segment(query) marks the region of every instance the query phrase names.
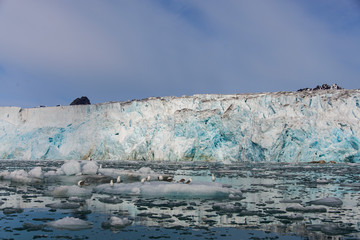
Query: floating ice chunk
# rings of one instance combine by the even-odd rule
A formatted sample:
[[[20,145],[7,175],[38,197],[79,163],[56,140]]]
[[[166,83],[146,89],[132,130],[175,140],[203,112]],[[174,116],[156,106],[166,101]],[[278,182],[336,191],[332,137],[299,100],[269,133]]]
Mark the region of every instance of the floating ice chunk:
[[[316,182],[318,184],[328,184],[332,181],[325,179],[317,179]]]
[[[22,213],[23,211],[23,209],[21,208],[5,207],[7,208],[2,209],[3,213],[6,214],[11,214]]]
[[[0,179],[9,180],[13,182],[24,183],[37,183],[42,181],[43,176],[42,172],[41,167],[36,167],[29,172],[29,173],[24,170],[16,170],[12,172],[4,171],[0,173]]]
[[[81,166],[79,161],[71,160],[69,161],[68,161],[61,166],[61,170],[67,175],[75,175],[81,173]]]
[[[306,228],[307,230],[312,231],[320,231],[328,235],[343,235],[348,234],[353,232],[357,232],[357,230],[350,224],[339,223],[341,224],[330,223],[332,224],[319,224],[307,225]]]
[[[89,175],[91,176],[87,176],[84,180],[86,184],[96,184],[96,185],[105,183],[109,183],[113,178],[108,176],[98,175]]]
[[[137,171],[137,172],[141,174],[154,174],[154,171],[149,167],[143,167],[141,168]]]
[[[80,205],[81,204],[77,203],[61,202],[59,203],[55,203],[47,204],[44,206],[54,209],[75,209],[80,207]]]
[[[57,171],[51,170],[50,171],[44,172],[43,175],[45,178],[49,178],[59,175]],[[63,173],[61,175],[64,173],[61,171]]]
[[[46,224],[47,226],[52,227],[57,229],[72,230],[79,230],[92,228],[93,223],[86,221],[82,220],[78,218],[69,217],[65,217],[56,221],[50,222]]]
[[[87,161],[83,164],[82,165],[82,174],[87,175],[93,175],[97,174],[99,166],[98,165],[95,161]]]
[[[304,212],[309,213],[314,212],[312,213],[319,212],[327,212],[327,209],[325,207],[317,206],[307,206],[305,207],[299,204],[291,206],[290,206],[286,208],[286,211],[291,212]]]
[[[132,221],[127,218],[121,218],[114,216],[112,216],[109,220],[109,222],[103,222],[102,225],[103,228],[123,228],[132,224]]]
[[[43,178],[43,174],[42,169],[41,167],[36,167],[34,168],[28,173],[30,177],[35,178],[41,179]]]
[[[57,187],[49,194],[55,197],[81,197],[88,198],[92,196],[91,190],[83,188],[81,188],[77,186],[61,186]]]
[[[283,199],[278,202],[280,203],[301,203],[302,201],[303,200],[295,199]]]
[[[228,212],[233,213],[240,212],[246,209],[239,204],[235,204],[223,203],[215,203],[212,207],[215,211]]]
[[[68,201],[73,202],[81,203],[85,202],[85,199],[80,197],[70,197],[69,196]]]
[[[99,198],[99,201],[105,203],[114,204],[118,204],[123,202],[123,200],[117,197],[105,197],[103,198]]]
[[[343,224],[339,223],[341,224],[333,224],[323,225],[321,228],[321,232],[322,232],[328,235],[343,235],[358,231],[350,224]]]
[[[236,195],[237,196],[241,195],[241,191],[233,189],[225,188],[221,185],[223,184],[209,182],[205,183],[197,183],[187,184],[179,183],[157,182],[147,182],[144,184],[136,182],[137,183],[123,184],[116,184],[112,187],[109,186],[109,184],[105,184],[95,187],[94,191],[99,193],[114,194],[132,194],[150,197],[164,197],[187,198],[228,198],[232,193],[232,196]]]
[[[16,171],[11,172],[8,174],[3,176],[3,179],[7,180],[11,180],[13,182],[24,183],[28,183],[32,182],[32,180],[29,176],[29,175],[26,171],[22,170],[14,170]]]
[[[196,183],[192,184],[172,183],[151,183],[150,185],[146,184],[141,187],[141,194],[147,196],[157,196],[157,195],[170,197],[185,198],[221,198],[225,197],[228,198],[230,194],[240,193],[240,191],[232,190],[234,189],[223,188],[221,184],[213,183]]]
[[[288,215],[283,215],[275,216],[276,218],[286,220],[293,220],[291,221],[299,220],[303,220],[304,218],[305,217],[301,214],[292,214]]]
[[[58,168],[56,171],[56,175],[63,175],[66,173],[61,169],[63,168]]]
[[[343,203],[341,199],[334,197],[327,197],[329,198],[324,198],[311,201],[307,202],[310,204],[315,205],[323,205],[333,207],[340,207]]]
[[[8,179],[8,177],[10,173],[10,172],[6,170],[7,171],[4,171],[0,172],[0,177],[1,181],[3,179]]]

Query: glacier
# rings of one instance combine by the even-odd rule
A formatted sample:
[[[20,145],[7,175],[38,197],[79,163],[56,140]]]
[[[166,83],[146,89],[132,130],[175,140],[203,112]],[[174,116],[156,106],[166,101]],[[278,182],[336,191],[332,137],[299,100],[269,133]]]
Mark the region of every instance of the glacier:
[[[91,159],[98,160],[183,161],[207,161],[227,163],[248,161],[253,162],[308,162],[313,161],[360,162],[360,90],[342,90],[328,90],[225,95],[211,94],[177,97],[152,97],[147,99],[124,102],[113,102],[90,105],[62,106],[39,108],[0,107],[0,159],[49,160]]]

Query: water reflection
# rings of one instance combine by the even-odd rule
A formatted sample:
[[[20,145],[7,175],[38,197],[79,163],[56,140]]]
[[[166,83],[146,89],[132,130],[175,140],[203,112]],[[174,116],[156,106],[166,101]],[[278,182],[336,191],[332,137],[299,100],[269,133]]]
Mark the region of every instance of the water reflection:
[[[196,234],[199,239],[204,239],[207,231],[217,230],[228,233],[215,234],[216,238],[226,238],[230,239],[244,230],[243,234],[249,234],[251,230],[257,237],[264,233],[257,230],[287,234],[293,234],[311,239],[333,239],[360,238],[358,233],[360,216],[358,209],[359,195],[358,177],[360,166],[356,164],[335,164],[329,165],[307,164],[240,164],[224,165],[212,163],[154,163],[120,162],[102,162],[102,168],[96,169],[96,177],[82,174],[68,175],[59,171],[64,163],[60,161],[0,161],[0,167],[2,179],[0,183],[1,224],[3,232],[12,231],[21,235],[25,231],[32,231],[40,233],[55,231],[53,223],[62,218],[69,217],[89,222],[75,222],[71,225],[79,225],[79,230],[69,235],[73,237],[81,232],[95,234],[108,234],[123,233],[132,229],[133,233],[144,227],[159,229],[168,237],[181,231],[190,231],[193,238]],[[41,177],[26,179],[21,176],[11,179],[8,174],[22,168],[27,174],[35,167],[41,167]],[[94,179],[115,178],[121,174],[122,183],[115,183],[113,187],[102,181],[89,181],[86,186],[78,187],[77,182],[81,179]],[[157,175],[169,175],[176,180],[172,183],[157,181]],[[316,205],[312,201],[330,197],[333,202]],[[175,181],[192,178],[192,182],[187,185]],[[151,182],[141,183],[141,179],[151,175]],[[203,194],[198,194],[205,185],[211,187]],[[81,224],[90,224],[90,230],[81,229]],[[216,176],[215,184],[212,181],[211,174]],[[84,191],[89,194],[78,194]],[[60,192],[59,186],[63,187]]]

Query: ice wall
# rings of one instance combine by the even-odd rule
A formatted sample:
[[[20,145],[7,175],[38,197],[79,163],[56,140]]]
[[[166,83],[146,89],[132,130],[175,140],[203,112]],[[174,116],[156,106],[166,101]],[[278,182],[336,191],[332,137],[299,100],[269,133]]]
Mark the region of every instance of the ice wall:
[[[127,102],[116,102],[92,105],[67,106],[23,109],[16,107],[0,107],[0,159],[81,159],[158,160],[220,161],[224,162],[241,161],[259,161],[308,162],[313,160],[360,162],[360,140],[360,90],[321,90],[305,92],[288,92],[234,95],[198,95],[187,97],[174,97],[152,98]]]

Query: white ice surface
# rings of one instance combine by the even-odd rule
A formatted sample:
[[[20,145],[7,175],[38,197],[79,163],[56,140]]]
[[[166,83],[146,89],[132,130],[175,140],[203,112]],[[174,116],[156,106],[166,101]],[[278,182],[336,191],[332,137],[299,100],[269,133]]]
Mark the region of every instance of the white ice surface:
[[[198,95],[187,97],[168,97],[80,106],[67,106],[25,109],[14,107],[0,107],[0,158],[7,159],[67,159],[154,160],[169,161],[188,160],[199,161],[208,160],[229,163],[233,161],[262,161],[305,162],[323,160],[340,162],[345,161],[360,162],[360,90],[322,90],[307,92],[287,92],[233,95]],[[63,168],[68,176],[80,171],[78,165],[73,168]]]
[[[335,197],[326,197],[328,198],[324,198],[310,201],[309,203],[313,205],[322,205],[334,207],[340,207],[343,203],[344,202],[340,199]]]
[[[132,221],[127,218],[122,218],[114,216],[112,216],[109,221],[109,223],[111,227],[120,228],[127,227],[125,226],[131,225]]]
[[[28,172],[30,173],[28,173],[30,177],[35,178],[41,179],[43,178],[43,174],[42,169],[41,167],[37,167],[33,168],[33,169]]]
[[[76,186],[60,186],[58,187],[57,187],[53,190],[49,192],[49,194],[55,197],[61,197],[59,198],[70,197],[87,197],[85,198],[91,197],[92,193],[91,194],[91,190],[83,188]]]
[[[86,162],[82,164],[81,168],[82,174],[87,175],[92,175],[97,174],[99,168],[98,164],[94,161],[84,161]]]
[[[79,161],[71,160],[62,165],[61,170],[67,175],[75,175],[81,173],[81,166]]]
[[[74,230],[78,230],[92,228],[93,224],[91,222],[85,221],[81,219],[72,217],[67,217],[54,221],[47,223],[47,226],[52,227],[57,229]]]
[[[139,195],[149,197],[164,197],[187,198],[229,198],[230,195],[241,195],[241,191],[239,190],[227,188],[223,187],[222,184],[209,182],[205,183],[196,183],[186,184],[180,183],[158,182],[147,182],[143,183],[135,182],[136,183],[125,184],[121,183],[119,184],[115,184],[112,187],[108,184],[100,185],[94,188],[94,191],[98,193],[114,194]]]

